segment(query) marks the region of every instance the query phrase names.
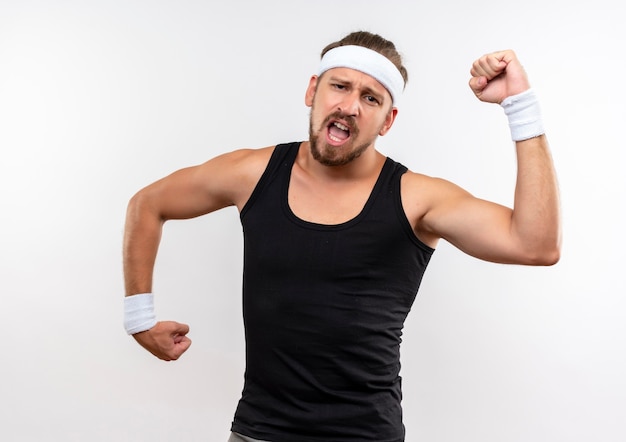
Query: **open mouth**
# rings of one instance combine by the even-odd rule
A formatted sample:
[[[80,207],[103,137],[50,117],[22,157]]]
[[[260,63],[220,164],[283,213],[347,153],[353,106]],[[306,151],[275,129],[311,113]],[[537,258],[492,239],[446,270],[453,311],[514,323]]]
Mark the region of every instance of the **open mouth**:
[[[345,142],[350,136],[350,128],[339,122],[335,121],[330,123],[327,129],[328,133],[328,139],[333,142],[339,144]]]

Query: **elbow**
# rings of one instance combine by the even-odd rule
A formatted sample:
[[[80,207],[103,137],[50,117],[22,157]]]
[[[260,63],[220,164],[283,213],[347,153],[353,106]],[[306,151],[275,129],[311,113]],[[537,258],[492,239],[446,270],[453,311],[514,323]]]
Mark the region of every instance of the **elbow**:
[[[560,261],[561,255],[561,249],[560,242],[556,242],[553,244],[544,244],[540,247],[535,248],[532,252],[527,255],[526,260],[528,265],[539,266],[552,266],[556,264]]]
[[[141,190],[134,195],[130,199],[127,206],[127,218],[132,218],[137,217],[141,214],[142,210],[146,207],[145,198]]]
[[[540,259],[536,265],[543,266],[552,266],[556,264],[560,261],[560,248],[556,248],[548,252],[543,253]]]
[[[157,209],[153,198],[147,188],[144,188],[132,196],[129,201],[127,207],[127,219],[146,219],[147,217],[158,220],[162,224],[166,221]]]
[[[559,241],[555,246],[552,251],[552,259],[548,265],[553,265],[557,264],[560,260],[561,256],[561,244],[560,239]]]

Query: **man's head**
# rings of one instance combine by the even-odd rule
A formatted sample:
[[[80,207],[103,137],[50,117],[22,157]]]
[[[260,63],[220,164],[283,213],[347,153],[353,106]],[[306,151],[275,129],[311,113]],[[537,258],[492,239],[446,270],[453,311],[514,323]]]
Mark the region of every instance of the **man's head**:
[[[402,60],[393,43],[377,35],[366,32],[354,32],[324,48],[318,74],[312,77],[305,98],[306,104],[311,107],[310,134],[311,152],[314,158],[323,164],[331,166],[346,165],[363,154],[369,147],[374,145],[377,136],[383,135],[390,129],[397,113],[394,103],[400,96],[408,77],[407,71],[402,64]]]

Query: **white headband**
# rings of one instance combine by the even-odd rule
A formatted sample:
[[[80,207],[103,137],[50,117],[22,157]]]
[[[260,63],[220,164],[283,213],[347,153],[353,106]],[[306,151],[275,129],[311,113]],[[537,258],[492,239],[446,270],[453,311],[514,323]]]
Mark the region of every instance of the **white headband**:
[[[399,70],[388,58],[377,52],[361,46],[355,45],[347,45],[334,48],[325,53],[320,63],[318,74],[320,76],[329,69],[338,68],[348,68],[360,71],[378,80],[389,92],[394,103],[398,100],[404,88],[404,80]]]

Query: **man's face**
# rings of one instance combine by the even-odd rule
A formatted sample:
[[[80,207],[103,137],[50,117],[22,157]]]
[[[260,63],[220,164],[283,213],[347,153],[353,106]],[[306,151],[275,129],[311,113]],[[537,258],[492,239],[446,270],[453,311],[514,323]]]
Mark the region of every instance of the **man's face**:
[[[311,78],[305,100],[306,104],[311,107],[309,134],[312,154],[317,161],[328,166],[340,166],[348,164],[373,145],[378,135],[384,135],[393,124],[397,111],[392,105],[390,93],[376,79],[359,71],[346,68],[335,68],[328,71],[319,78],[315,76]]]

